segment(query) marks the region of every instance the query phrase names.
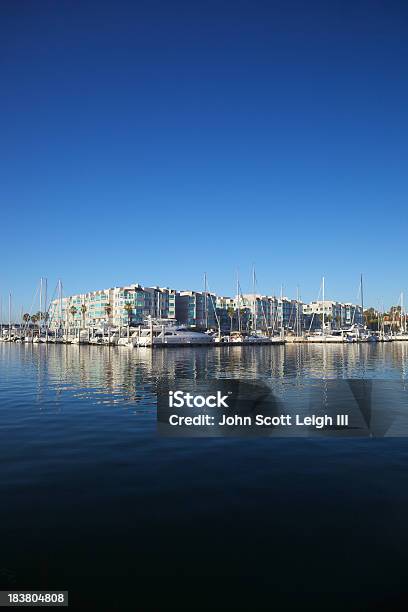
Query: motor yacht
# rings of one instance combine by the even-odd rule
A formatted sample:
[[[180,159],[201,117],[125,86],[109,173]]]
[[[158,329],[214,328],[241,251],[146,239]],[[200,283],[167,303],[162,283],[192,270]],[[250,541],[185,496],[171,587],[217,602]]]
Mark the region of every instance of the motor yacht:
[[[146,329],[142,329],[140,334],[136,339],[136,345],[140,347],[165,346],[202,345],[208,345],[212,344],[214,340],[212,336],[203,332],[193,331],[183,327],[173,326],[167,326],[151,326]]]

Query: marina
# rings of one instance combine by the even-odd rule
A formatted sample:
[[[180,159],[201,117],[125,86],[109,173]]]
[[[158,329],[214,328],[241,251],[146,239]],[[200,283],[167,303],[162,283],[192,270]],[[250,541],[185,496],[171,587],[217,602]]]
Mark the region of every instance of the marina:
[[[316,300],[308,304],[301,301],[298,289],[295,300],[284,297],[282,288],[280,298],[258,294],[257,277],[253,268],[252,279],[252,294],[243,294],[238,276],[236,282],[236,295],[232,297],[219,296],[209,290],[207,275],[204,275],[204,291],[183,291],[155,286],[145,287],[135,284],[124,287],[118,287],[71,296],[63,296],[63,286],[60,279],[49,300],[47,279],[41,278],[28,312],[21,311],[20,322],[13,322],[11,291],[8,297],[8,322],[3,321],[2,308],[0,315],[0,341],[4,342],[115,346],[130,348],[168,348],[180,346],[226,346],[300,344],[342,344],[408,341],[407,316],[404,307],[404,296],[401,291],[398,305],[391,307],[388,312],[364,308],[364,291],[362,274],[359,283],[360,304],[342,303],[326,299],[324,276]]]
[[[43,335],[22,333],[18,327],[13,327],[1,335],[0,342],[9,342],[35,344],[64,344],[101,346],[105,347],[116,346],[131,348],[163,348],[196,346],[229,347],[261,345],[306,344],[350,344],[355,343],[378,342],[408,341],[408,334],[383,335],[368,332],[364,329],[355,329],[345,330],[340,334],[327,335],[321,334],[298,336],[289,335],[275,336],[265,336],[254,334],[243,335],[219,336],[211,332],[198,332],[174,325],[168,326],[160,325],[159,329],[147,327],[138,329],[130,329],[129,333],[113,328],[106,332],[99,330],[79,330],[74,334],[56,335],[47,331]]]

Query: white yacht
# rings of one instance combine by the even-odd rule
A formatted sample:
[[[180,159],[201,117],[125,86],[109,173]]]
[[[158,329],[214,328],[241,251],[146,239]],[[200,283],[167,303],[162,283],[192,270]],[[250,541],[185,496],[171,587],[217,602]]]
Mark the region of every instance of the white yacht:
[[[400,333],[394,334],[392,336],[392,340],[399,341],[408,341],[408,333],[403,333],[404,332]]]
[[[129,337],[121,337],[118,341],[118,346],[125,346],[131,348],[137,346],[137,341],[139,336],[137,332],[133,332]]]
[[[92,336],[89,340],[89,343],[95,345],[102,345],[104,344],[102,335],[94,335],[96,336]]]
[[[103,340],[104,345],[114,346],[118,345],[119,339],[119,333],[116,331],[111,331],[106,335],[104,335]]]
[[[347,342],[348,340],[347,336],[345,331],[341,330],[331,330],[330,333],[322,333],[321,330],[318,333],[312,334],[306,336],[306,341],[314,343],[340,343]]]
[[[272,342],[271,341],[270,337],[262,333],[263,332],[254,331],[249,334],[244,340],[245,345],[246,344],[269,344]]]
[[[136,339],[136,345],[140,347],[166,346],[200,345],[208,345],[212,344],[214,340],[212,336],[202,332],[192,331],[184,327],[172,326],[166,326],[152,326],[147,329],[142,329],[141,333]]]
[[[55,335],[49,335],[47,341],[50,343],[57,344],[61,344],[63,341],[61,336]]]
[[[80,330],[78,335],[75,336],[71,341],[72,344],[88,344],[89,342],[89,336],[87,331],[85,330]]]
[[[220,337],[222,338],[216,337],[215,340],[216,343],[221,343],[231,345],[236,345],[271,344],[284,344],[283,338],[279,337],[271,337],[266,335],[262,332],[257,331],[248,334],[240,332],[233,332],[229,334],[231,335]]]

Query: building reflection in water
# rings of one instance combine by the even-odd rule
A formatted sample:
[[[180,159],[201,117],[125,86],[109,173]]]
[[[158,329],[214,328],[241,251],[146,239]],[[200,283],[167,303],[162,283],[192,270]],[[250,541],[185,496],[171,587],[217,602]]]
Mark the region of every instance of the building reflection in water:
[[[407,378],[408,342],[342,345],[288,344],[284,346],[208,347],[157,349],[129,349],[125,347],[110,347],[59,345],[16,345],[0,344],[0,355],[3,360],[17,361],[28,377],[34,376],[37,384],[37,401],[42,402],[45,391],[54,393],[56,401],[66,393],[98,403],[120,404],[155,409],[156,401],[155,391],[158,384],[164,382],[182,387],[182,380],[202,380],[218,378],[228,378],[265,381],[279,394],[292,393],[310,383],[310,379],[356,378],[397,379],[405,382]]]

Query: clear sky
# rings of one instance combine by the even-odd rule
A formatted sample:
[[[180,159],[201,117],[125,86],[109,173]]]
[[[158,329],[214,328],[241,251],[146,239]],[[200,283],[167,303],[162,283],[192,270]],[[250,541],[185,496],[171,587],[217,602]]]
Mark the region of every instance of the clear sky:
[[[17,2],[4,0],[0,6],[0,191],[2,210],[0,292],[4,300],[11,289],[16,310],[28,309],[40,276],[47,277],[51,291],[60,277],[66,294],[129,283],[201,289],[206,271],[211,291],[232,295],[238,268],[243,292],[250,290],[251,267],[255,263],[260,293],[278,293],[283,282],[285,295],[295,296],[297,284],[305,301],[317,298],[321,276],[325,274],[327,298],[356,301],[360,273],[364,273],[366,302],[375,305],[395,303],[403,289],[408,299],[407,261],[408,59],[408,5],[402,1],[299,2],[219,1],[46,1]]]

